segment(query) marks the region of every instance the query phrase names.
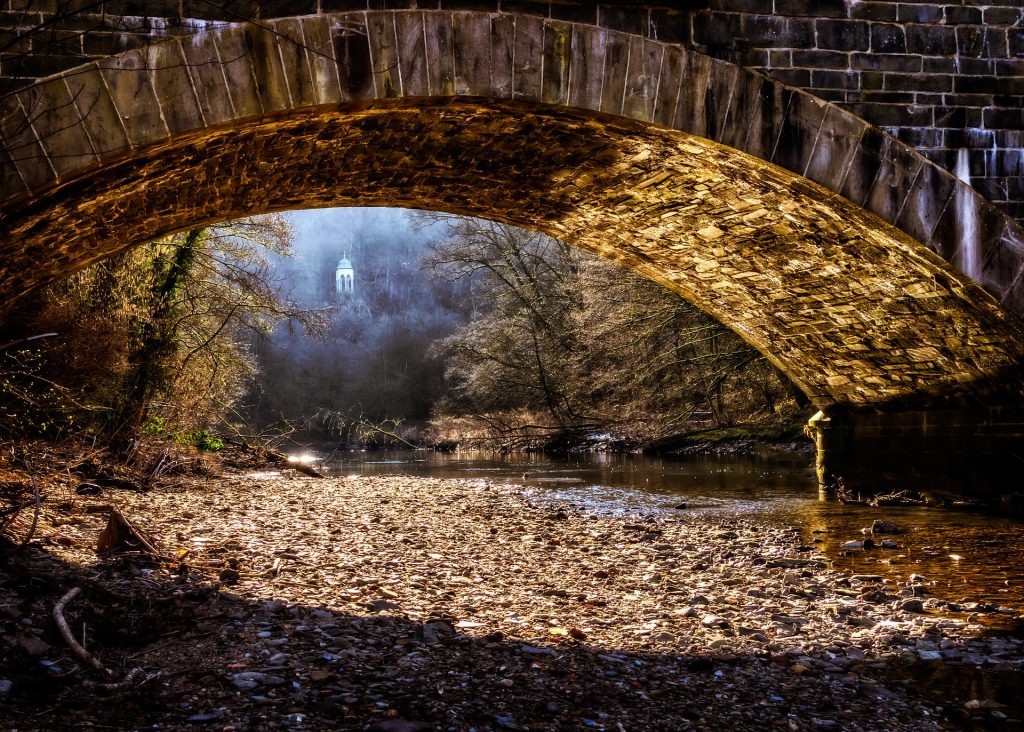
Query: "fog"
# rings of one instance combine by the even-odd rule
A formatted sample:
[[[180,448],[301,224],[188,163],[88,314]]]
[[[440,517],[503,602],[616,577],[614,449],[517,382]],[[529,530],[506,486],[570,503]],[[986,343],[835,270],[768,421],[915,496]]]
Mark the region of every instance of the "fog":
[[[278,327],[270,338],[261,339],[255,347],[262,374],[251,398],[255,420],[263,426],[283,419],[297,421],[319,416],[308,424],[327,438],[339,418],[423,420],[429,417],[432,404],[443,393],[443,364],[429,353],[432,341],[448,335],[468,319],[459,285],[434,279],[422,263],[430,242],[445,237],[446,225],[428,221],[406,209],[348,208],[289,212],[287,216],[294,230],[294,257],[274,259],[275,273],[293,299],[305,308],[325,311],[331,323],[323,340],[312,340],[291,322]],[[337,292],[336,269],[343,256],[352,263],[352,292]]]

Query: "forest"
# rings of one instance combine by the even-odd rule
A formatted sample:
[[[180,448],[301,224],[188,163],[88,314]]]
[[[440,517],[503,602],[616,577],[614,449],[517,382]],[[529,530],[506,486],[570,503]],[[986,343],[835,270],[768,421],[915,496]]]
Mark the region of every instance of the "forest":
[[[625,449],[671,443],[672,437],[695,430],[736,425],[792,423],[807,401],[759,352],[677,295],[598,257],[542,235],[489,221],[402,210],[344,209],[266,216],[193,230],[109,258],[8,307],[0,329],[3,429],[10,437],[87,440],[129,461],[145,444],[173,444],[213,450],[227,442],[313,442],[345,445],[466,446],[508,449],[587,447],[590,443]],[[336,287],[336,265],[343,258],[352,264],[353,287],[344,293]]]

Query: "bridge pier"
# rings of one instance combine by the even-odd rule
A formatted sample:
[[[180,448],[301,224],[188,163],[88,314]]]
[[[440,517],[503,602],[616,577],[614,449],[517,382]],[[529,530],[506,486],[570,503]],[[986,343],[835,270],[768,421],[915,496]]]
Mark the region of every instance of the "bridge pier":
[[[820,493],[833,496],[842,489],[851,494],[871,495],[906,489],[928,492],[956,494],[973,498],[990,499],[1021,492],[1024,485],[1024,405],[1000,405],[980,407],[919,409],[892,412],[836,409],[819,412],[809,420],[807,431],[815,440],[817,450],[816,465]]]

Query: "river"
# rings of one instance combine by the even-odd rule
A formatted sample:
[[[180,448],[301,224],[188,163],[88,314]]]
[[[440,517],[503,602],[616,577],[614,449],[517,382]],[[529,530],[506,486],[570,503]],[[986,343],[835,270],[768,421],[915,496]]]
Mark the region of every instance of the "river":
[[[628,454],[575,454],[564,456],[463,452],[450,454],[419,451],[321,453],[332,475],[350,476],[394,474],[483,480],[529,486],[537,501],[567,499],[595,513],[635,518],[649,515],[729,517],[799,529],[799,538],[794,537],[794,550],[799,556],[825,556],[835,569],[848,573],[877,574],[904,583],[912,573],[929,578],[931,594],[948,601],[976,602],[1024,610],[1024,522],[974,512],[918,507],[861,507],[819,499],[810,456],[776,453],[753,457],[657,458]],[[887,537],[896,540],[897,549],[843,549],[844,542],[865,539],[862,529],[870,526],[876,518],[894,522],[904,531]],[[999,626],[998,615],[986,614],[979,619],[991,626]]]

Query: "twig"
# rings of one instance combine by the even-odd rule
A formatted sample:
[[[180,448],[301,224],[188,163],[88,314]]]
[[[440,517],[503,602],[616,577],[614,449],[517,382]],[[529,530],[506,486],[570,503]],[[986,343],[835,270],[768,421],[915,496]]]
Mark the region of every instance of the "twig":
[[[110,676],[114,673],[105,668],[102,663],[82,646],[78,642],[74,637],[63,614],[66,605],[78,596],[81,592],[81,587],[75,587],[70,590],[55,604],[52,615],[65,641],[71,650],[90,666],[104,674]]]
[[[22,454],[22,463],[29,475],[33,487],[34,497],[34,507],[32,523],[26,535],[16,548],[21,549],[28,545],[34,535],[37,528],[41,509],[41,492],[35,475],[30,468],[27,457]]]

